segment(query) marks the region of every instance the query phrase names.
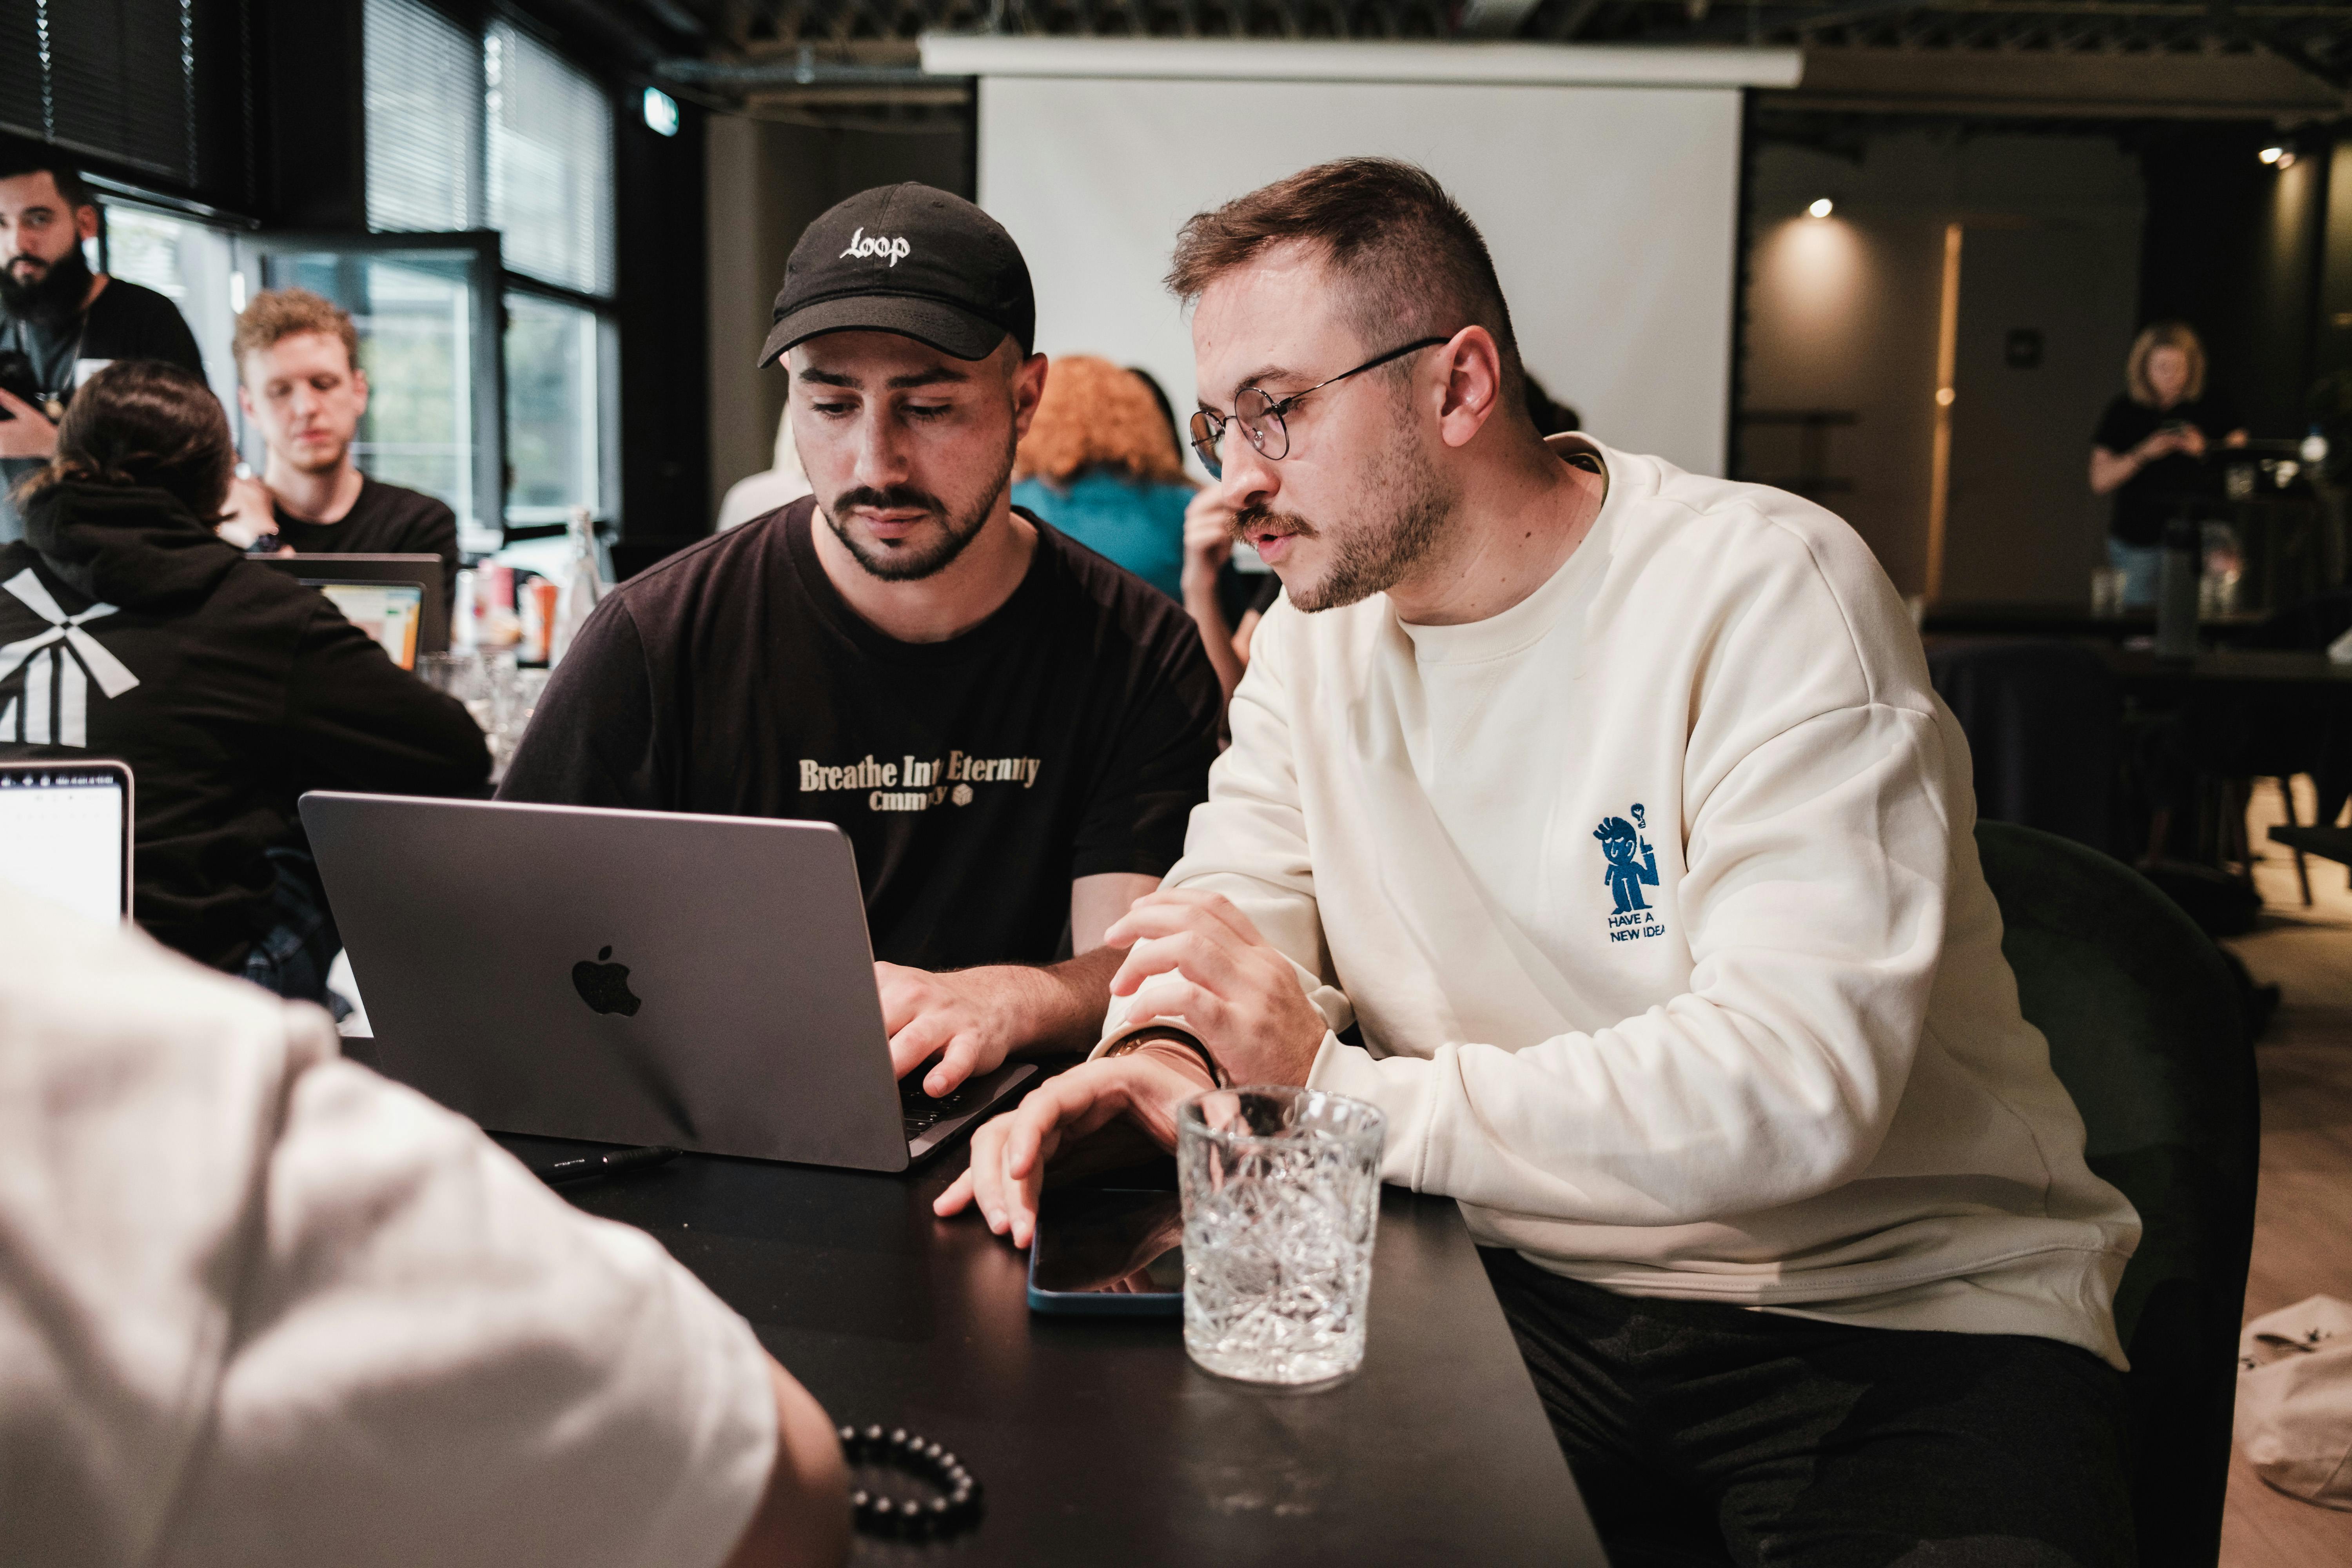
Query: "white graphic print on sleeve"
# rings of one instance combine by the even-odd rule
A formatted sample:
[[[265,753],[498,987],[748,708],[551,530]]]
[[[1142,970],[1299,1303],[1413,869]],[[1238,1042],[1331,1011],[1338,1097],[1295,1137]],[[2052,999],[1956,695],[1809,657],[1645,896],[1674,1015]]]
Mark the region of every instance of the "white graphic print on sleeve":
[[[0,647],[0,682],[5,682],[21,666],[24,670],[22,695],[0,701],[0,741],[87,748],[88,682],[94,679],[106,697],[114,698],[139,685],[138,678],[83,627],[84,623],[117,613],[118,606],[101,603],[68,617],[28,567],[0,586],[51,625],[44,633]]]

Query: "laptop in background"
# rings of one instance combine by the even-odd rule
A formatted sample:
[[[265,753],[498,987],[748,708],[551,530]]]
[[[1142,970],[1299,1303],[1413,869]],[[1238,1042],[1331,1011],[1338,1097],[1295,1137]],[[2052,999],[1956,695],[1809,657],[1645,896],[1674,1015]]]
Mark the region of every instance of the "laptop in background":
[[[1038,1072],[1034,1063],[1010,1063],[937,1101],[894,1079],[852,846],[833,824],[593,808],[313,792],[301,797],[302,817],[374,1037],[349,1052],[491,1131],[881,1171],[903,1171],[1004,1100]]]
[[[414,669],[418,654],[444,652],[449,647],[448,609],[442,558],[433,554],[313,553],[253,557],[257,561],[323,593],[348,619],[373,638],[402,668]]]
[[[134,795],[131,771],[121,762],[0,763],[0,880],[100,921],[127,921],[131,916]]]

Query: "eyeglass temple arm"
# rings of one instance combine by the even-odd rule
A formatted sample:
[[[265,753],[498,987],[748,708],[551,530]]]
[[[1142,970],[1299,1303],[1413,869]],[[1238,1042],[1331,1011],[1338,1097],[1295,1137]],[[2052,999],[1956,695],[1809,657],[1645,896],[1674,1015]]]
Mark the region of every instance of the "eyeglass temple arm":
[[[1450,336],[1433,336],[1423,338],[1397,347],[1349,370],[1295,394],[1272,405],[1270,411],[1278,414],[1313,391],[1319,390],[1427,347],[1441,345],[1450,341]]]

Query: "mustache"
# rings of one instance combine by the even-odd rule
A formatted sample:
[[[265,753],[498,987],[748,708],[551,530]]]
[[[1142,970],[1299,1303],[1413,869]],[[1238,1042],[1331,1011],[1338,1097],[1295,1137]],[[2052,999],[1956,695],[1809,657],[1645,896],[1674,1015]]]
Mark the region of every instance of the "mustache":
[[[1236,542],[1246,542],[1255,532],[1271,531],[1280,534],[1316,537],[1318,531],[1304,518],[1295,514],[1277,512],[1260,505],[1237,511],[1229,526],[1229,532]]]
[[[943,516],[948,509],[937,497],[912,485],[900,484],[881,489],[860,487],[840,492],[829,510],[832,516],[837,519],[860,507],[880,510],[919,510]]]

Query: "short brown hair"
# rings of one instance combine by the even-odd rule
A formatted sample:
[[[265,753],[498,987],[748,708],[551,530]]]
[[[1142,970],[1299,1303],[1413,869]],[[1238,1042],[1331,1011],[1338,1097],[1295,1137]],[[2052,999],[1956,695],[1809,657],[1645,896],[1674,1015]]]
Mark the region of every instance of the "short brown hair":
[[[1014,478],[1066,482],[1089,468],[1113,468],[1134,479],[1166,483],[1183,482],[1184,473],[1174,434],[1151,392],[1136,374],[1096,356],[1074,355],[1053,360],[1042,401],[1015,454]]]
[[[2203,395],[2207,367],[2206,354],[2197,332],[2185,322],[2166,320],[2145,326],[2135,340],[2126,360],[2127,392],[2134,402],[2151,408],[2158,405],[2159,399],[2147,374],[2147,361],[2158,349],[2171,348],[2182,353],[2187,362],[2188,374],[2181,395],[2182,402],[2195,402]]]
[[[343,342],[350,365],[355,370],[359,367],[358,333],[349,313],[313,291],[299,288],[288,288],[257,293],[239,315],[232,343],[233,358],[241,382],[246,356],[252,351],[269,348],[287,337],[313,332],[334,336]]]
[[[58,483],[75,482],[160,489],[174,497],[206,527],[217,523],[237,458],[222,404],[204,380],[179,365],[159,361],[121,360],[98,372],[78,390],[58,426],[56,456],[17,489],[20,503]]]
[[[1487,247],[1474,222],[1432,174],[1413,164],[1392,159],[1354,156],[1311,167],[1191,218],[1181,230],[1166,286],[1190,304],[1219,277],[1287,242],[1315,246],[1348,288],[1348,311],[1368,352],[1379,352],[1418,337],[1452,334],[1474,323],[1486,328],[1498,345],[1514,405],[1521,366],[1509,315]]]

